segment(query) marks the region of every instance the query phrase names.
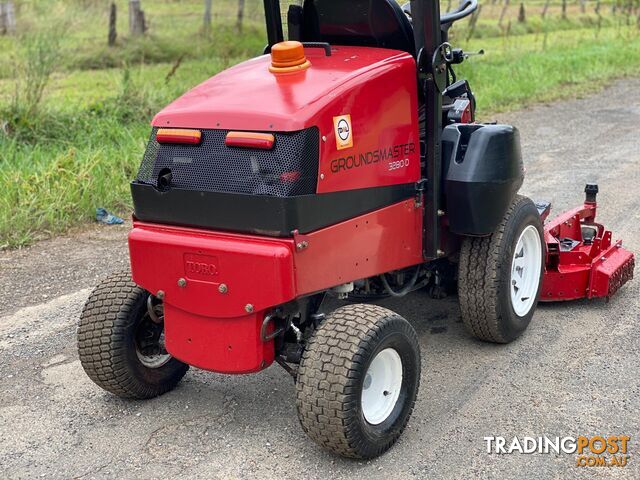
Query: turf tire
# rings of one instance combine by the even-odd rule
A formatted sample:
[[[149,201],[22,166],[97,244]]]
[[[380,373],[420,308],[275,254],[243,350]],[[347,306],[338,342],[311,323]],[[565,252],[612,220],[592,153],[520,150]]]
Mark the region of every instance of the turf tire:
[[[80,361],[85,371],[92,381],[105,390],[123,398],[144,399],[156,397],[173,389],[187,372],[189,366],[173,358],[159,368],[149,368],[141,363],[137,355],[134,337],[138,324],[146,313],[146,304],[149,293],[144,290],[131,281],[129,272],[119,272],[105,279],[92,292],[83,309],[77,331],[77,342]]]
[[[403,318],[390,310],[374,305],[354,304],[340,307],[326,318],[311,338],[303,354],[296,383],[298,416],[303,429],[314,441],[327,450],[345,457],[364,459],[376,457],[388,450],[399,438],[408,422],[414,406],[419,386],[421,363],[418,339],[413,327]],[[378,353],[387,348],[393,348],[400,356],[402,363],[402,382],[398,399],[388,417],[378,425],[369,424],[364,417],[361,402],[364,379],[371,362]]]

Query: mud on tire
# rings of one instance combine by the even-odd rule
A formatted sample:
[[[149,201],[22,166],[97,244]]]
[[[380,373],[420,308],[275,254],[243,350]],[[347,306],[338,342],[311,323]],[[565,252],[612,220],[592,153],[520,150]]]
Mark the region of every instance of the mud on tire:
[[[318,444],[328,450],[343,456],[362,459],[375,457],[386,451],[397,441],[407,424],[413,409],[419,385],[421,364],[418,340],[413,327],[402,317],[387,309],[375,305],[355,304],[339,308],[326,318],[310,340],[302,358],[296,383],[298,416],[303,429]],[[385,351],[393,350],[401,361],[401,378],[397,387],[398,396],[383,419],[375,424],[368,422],[363,412],[362,394],[370,364]]]
[[[109,277],[99,284],[91,294],[85,305],[79,321],[77,332],[78,353],[83,368],[92,381],[105,390],[124,398],[146,399],[160,395],[174,388],[188,370],[189,366],[173,358],[155,368],[146,367],[138,357],[136,343],[136,332],[141,322],[146,321],[148,293],[131,281],[129,272],[120,272]]]

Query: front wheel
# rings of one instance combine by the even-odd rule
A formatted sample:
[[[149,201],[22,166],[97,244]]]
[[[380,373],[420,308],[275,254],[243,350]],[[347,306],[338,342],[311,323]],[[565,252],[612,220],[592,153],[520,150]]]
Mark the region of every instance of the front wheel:
[[[476,337],[483,340],[499,343],[509,343],[522,334],[529,324],[534,313],[541,290],[544,265],[544,247],[543,226],[535,204],[527,197],[517,195],[507,211],[496,231],[488,237],[468,237],[464,239],[460,253],[458,289],[461,312],[463,321],[468,330]]]
[[[124,398],[146,399],[160,395],[174,388],[188,370],[188,366],[172,357],[165,349],[161,310],[148,305],[149,293],[132,282],[128,272],[121,272],[108,277],[92,292],[82,312],[78,327],[77,338],[79,357],[85,371],[92,381],[105,390]]]
[[[419,385],[421,364],[417,336],[412,326],[402,317],[387,309],[375,305],[355,304],[341,307],[328,316],[310,339],[301,361],[296,385],[298,414],[303,429],[313,440],[326,449],[343,456],[362,459],[375,457],[383,453],[395,443],[406,426],[413,409]]]

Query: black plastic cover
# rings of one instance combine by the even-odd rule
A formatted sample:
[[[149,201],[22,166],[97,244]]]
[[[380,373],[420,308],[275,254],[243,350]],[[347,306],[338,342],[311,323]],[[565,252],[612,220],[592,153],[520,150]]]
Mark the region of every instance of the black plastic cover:
[[[295,229],[302,233],[308,233],[387,206],[415,196],[415,184],[403,184],[311,195],[289,196],[254,195],[237,193],[198,191],[189,189],[171,188],[163,191],[153,186],[134,181],[131,186],[135,217],[139,220],[156,223],[274,236],[290,236]]]
[[[443,172],[446,172],[444,186],[446,211],[451,231],[455,234],[481,236],[490,234],[496,229],[524,180],[524,172],[518,131],[514,126],[506,125],[455,124],[445,127],[442,137]]]

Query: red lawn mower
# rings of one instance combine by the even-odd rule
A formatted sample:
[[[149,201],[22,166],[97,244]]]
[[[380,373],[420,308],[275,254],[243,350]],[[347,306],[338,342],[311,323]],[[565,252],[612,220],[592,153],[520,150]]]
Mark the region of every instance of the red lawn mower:
[[[231,374],[257,372],[277,362],[295,378],[298,415],[304,431],[321,446],[347,457],[370,458],[382,454],[399,438],[410,417],[418,390],[422,360],[414,328],[395,312],[366,302],[388,296],[398,297],[425,287],[435,298],[457,287],[463,321],[472,335],[488,342],[508,343],[527,328],[538,302],[612,296],[633,275],[634,257],[595,220],[597,185],[587,185],[584,205],[544,225],[550,207],[517,194],[524,176],[518,132],[513,126],[475,123],[475,100],[467,81],[457,79],[452,68],[469,54],[448,44],[448,28],[477,9],[477,0],[464,0],[456,10],[440,16],[438,1],[414,0],[402,8],[392,0],[264,0],[268,37],[265,54],[221,72],[176,100],[154,118],[152,134],[137,177],[131,184],[135,219],[129,237],[131,271],[112,275],[95,289],[83,310],[78,329],[79,357],[88,376],[102,388],[122,397],[151,398],[173,389],[190,367]],[[320,305],[328,294],[354,302],[325,315]]]

